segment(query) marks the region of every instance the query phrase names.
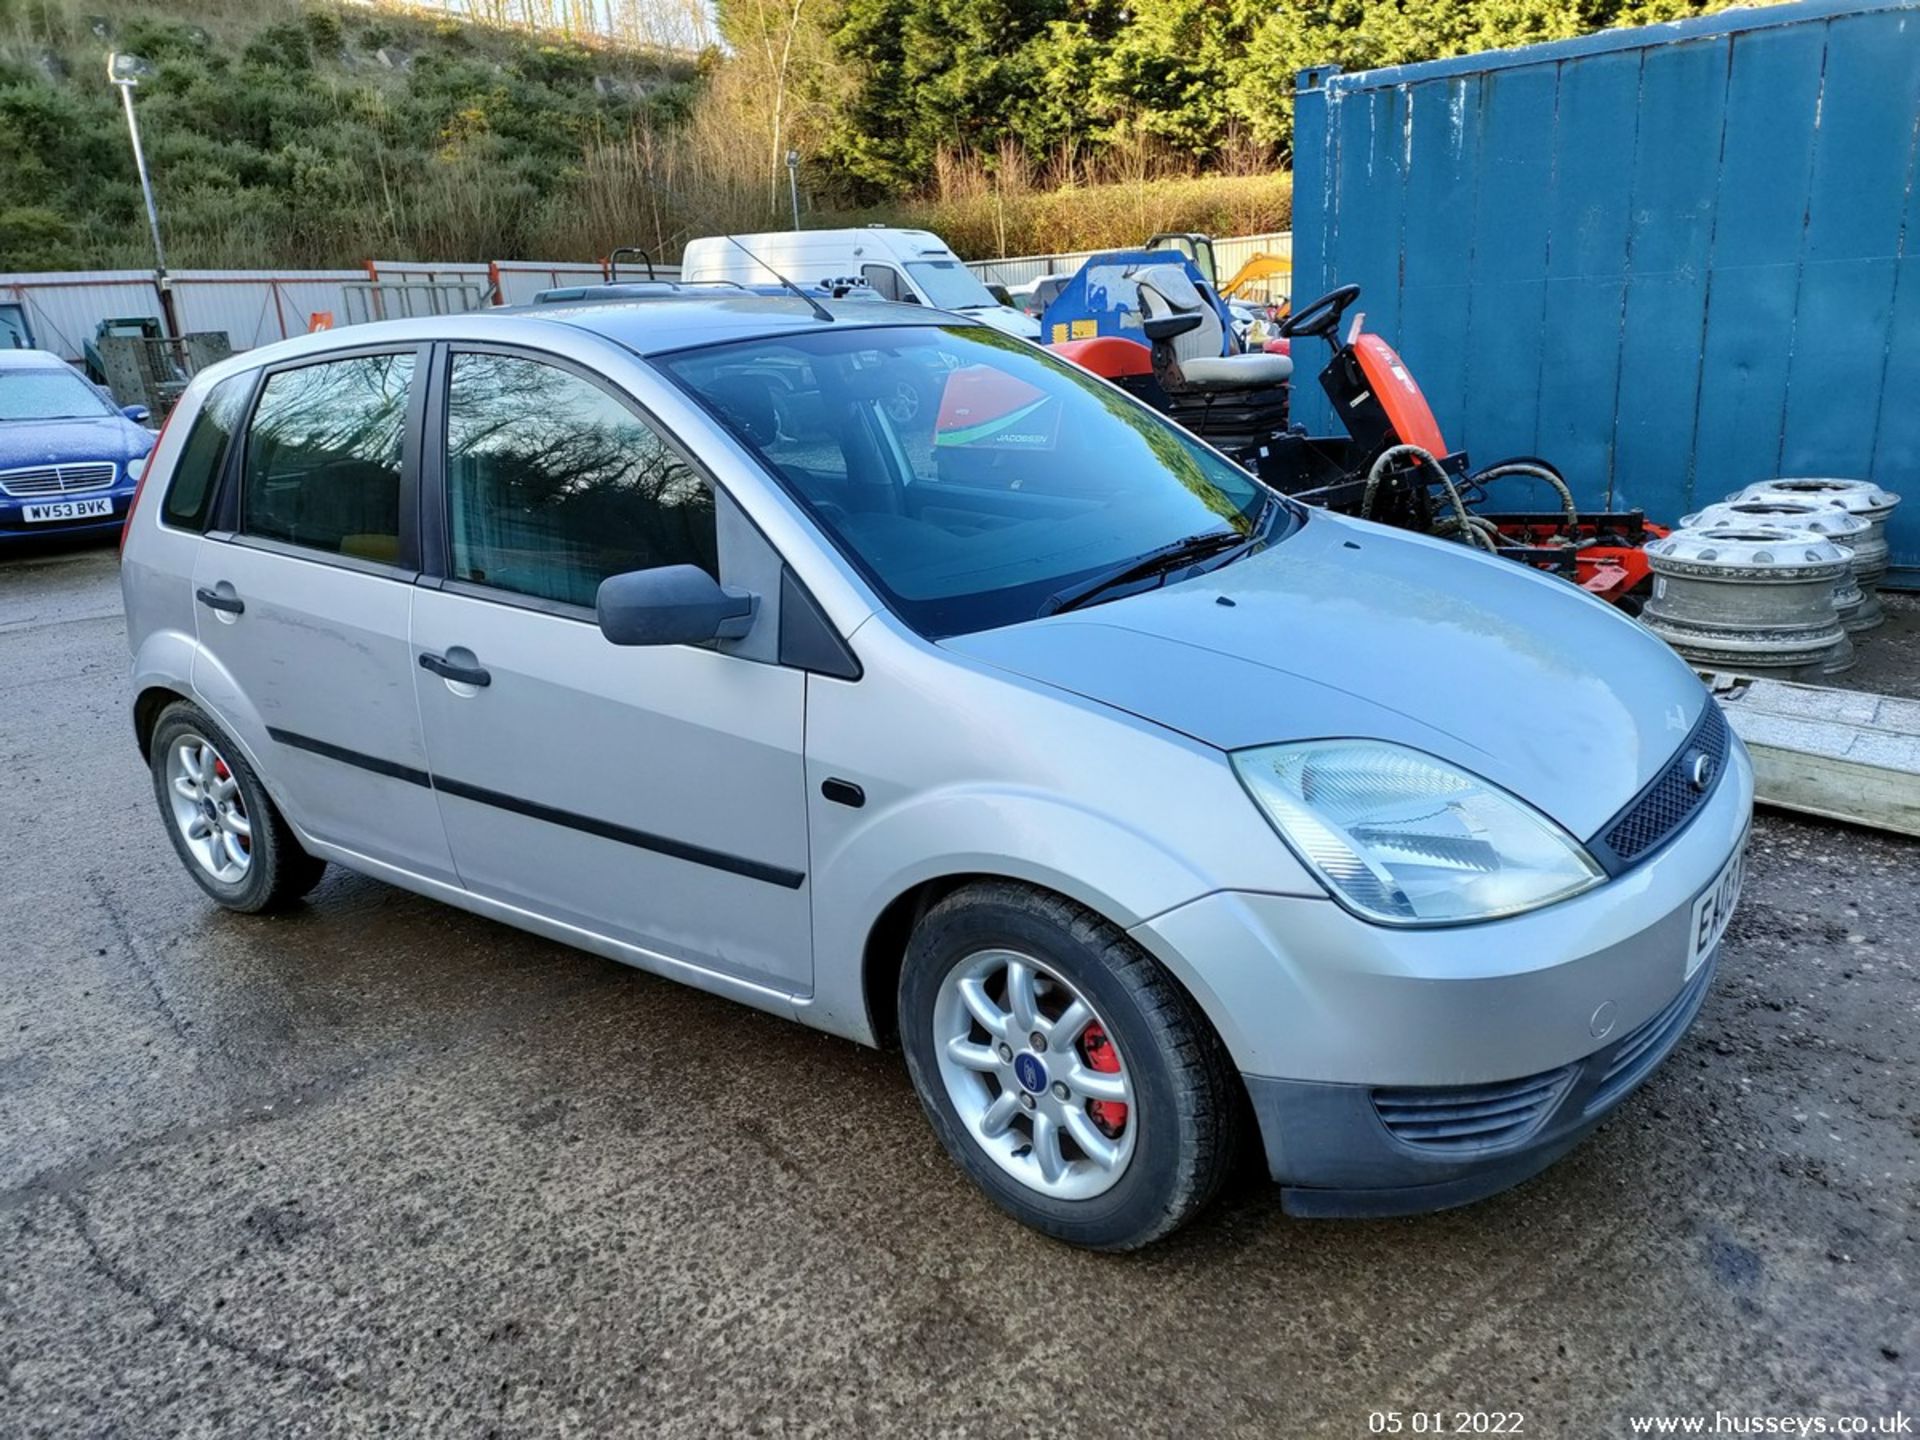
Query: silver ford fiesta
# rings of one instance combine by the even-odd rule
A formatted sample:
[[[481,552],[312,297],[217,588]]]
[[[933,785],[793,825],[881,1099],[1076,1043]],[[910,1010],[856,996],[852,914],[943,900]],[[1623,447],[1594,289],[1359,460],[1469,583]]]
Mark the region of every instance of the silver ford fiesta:
[[[1021,340],[920,307],[740,296],[488,313],[345,329],[256,350],[200,374],[169,420],[127,528],[123,565],[136,727],[167,837],[214,901],[243,912],[295,904],[330,862],[870,1045],[897,1044],[939,1140],[996,1204],[1051,1236],[1104,1250],[1142,1246],[1193,1217],[1254,1140],[1294,1214],[1393,1215],[1471,1202],[1535,1173],[1580,1140],[1672,1051],[1699,1009],[1738,889],[1753,792],[1750,764],[1701,684],[1659,641],[1564,582],[1467,549],[1299,507],[1123,394]]]

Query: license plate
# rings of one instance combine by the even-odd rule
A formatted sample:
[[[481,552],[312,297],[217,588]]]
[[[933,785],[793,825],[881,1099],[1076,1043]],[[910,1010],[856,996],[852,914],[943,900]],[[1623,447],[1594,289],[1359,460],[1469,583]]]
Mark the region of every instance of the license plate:
[[[1690,978],[1719,942],[1738,902],[1744,877],[1744,863],[1747,838],[1744,834],[1733,855],[1718,875],[1695,900],[1692,911],[1690,946],[1684,975]]]
[[[110,497],[26,504],[23,519],[28,523],[42,523],[111,516],[114,510]]]

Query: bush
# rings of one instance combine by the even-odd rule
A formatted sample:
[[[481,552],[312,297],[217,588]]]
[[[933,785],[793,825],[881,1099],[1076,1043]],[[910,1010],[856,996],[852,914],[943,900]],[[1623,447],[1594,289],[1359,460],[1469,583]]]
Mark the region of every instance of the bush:
[[[72,222],[56,211],[42,207],[16,206],[0,210],[0,271],[28,271],[66,268],[77,238]]]
[[[266,68],[297,72],[311,70],[313,63],[313,53],[306,28],[298,23],[287,22],[269,26],[258,33],[242,52],[245,64]]]
[[[307,38],[314,53],[328,57],[339,54],[345,47],[344,30],[339,16],[331,10],[313,9],[306,13],[304,20]]]
[[[115,48],[156,64],[174,58],[197,58],[205,54],[209,47],[207,33],[199,27],[161,18],[136,18],[123,23],[116,37]]]
[[[523,56],[515,67],[523,77],[538,84],[560,87],[591,86],[596,66],[595,56],[583,47],[571,44],[563,45],[539,45]]]

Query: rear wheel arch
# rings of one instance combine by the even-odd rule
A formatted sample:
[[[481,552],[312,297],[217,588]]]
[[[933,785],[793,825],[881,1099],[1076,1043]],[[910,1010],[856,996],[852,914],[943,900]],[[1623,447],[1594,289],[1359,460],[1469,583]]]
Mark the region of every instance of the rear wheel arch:
[[[178,701],[192,702],[192,697],[183,691],[168,686],[156,685],[142,690],[136,697],[133,708],[133,718],[137,741],[143,761],[151,761],[152,738],[160,716],[167,706]]]

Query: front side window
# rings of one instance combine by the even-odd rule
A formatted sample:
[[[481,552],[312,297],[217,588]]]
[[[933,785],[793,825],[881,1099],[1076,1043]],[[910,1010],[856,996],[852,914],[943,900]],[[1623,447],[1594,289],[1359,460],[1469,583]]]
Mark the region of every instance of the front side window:
[[[452,577],[539,598],[591,608],[600,582],[612,573],[676,564],[695,564],[718,577],[716,524],[712,489],[635,412],[605,389],[555,366],[516,356],[463,352],[453,357],[447,404],[447,483]]]
[[[216,385],[205,399],[184,442],[179,461],[174,465],[163,507],[164,523],[191,530],[204,530],[215,483],[254,381],[252,374],[232,376]]]
[[[1272,495],[1248,474],[1132,399],[1035,347],[982,326],[822,327],[814,330],[681,352],[658,362],[761,459],[907,623],[932,638],[1032,620],[1068,589],[1116,567],[1196,536],[1252,536]]]
[[[329,361],[273,374],[265,381],[248,433],[242,488],[242,532],[331,554],[392,564],[400,561],[399,521],[402,459],[414,355],[410,352]]]
[[[862,275],[873,293],[886,300],[907,303],[919,303],[919,297],[906,288],[898,271],[889,265],[869,264],[862,267]]]

